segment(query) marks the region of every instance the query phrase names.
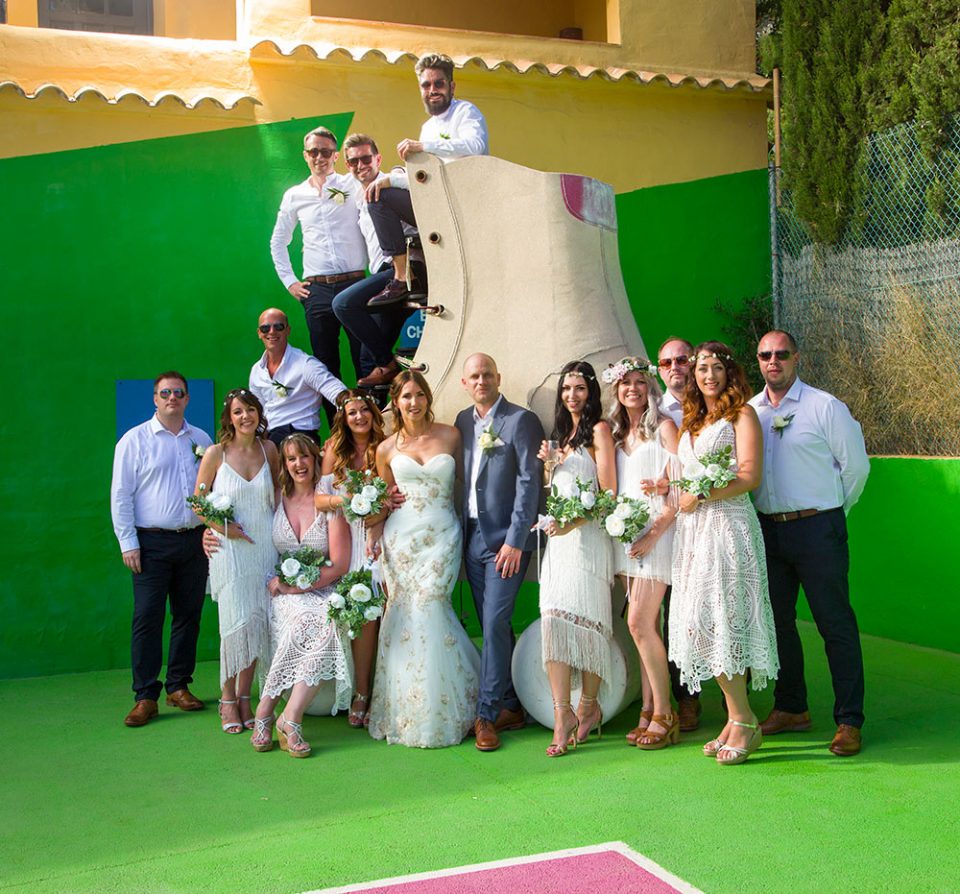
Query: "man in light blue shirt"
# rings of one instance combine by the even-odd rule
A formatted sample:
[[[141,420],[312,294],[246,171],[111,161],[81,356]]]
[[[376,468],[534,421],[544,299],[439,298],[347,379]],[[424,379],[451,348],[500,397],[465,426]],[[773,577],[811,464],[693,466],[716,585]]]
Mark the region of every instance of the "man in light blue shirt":
[[[835,397],[798,379],[797,370],[800,354],[794,337],[775,329],[763,336],[758,345],[758,362],[767,387],[750,401],[759,415],[764,440],[763,477],[754,497],[764,537],[771,603],[774,614],[781,667],[775,690],[774,708],[762,725],[763,735],[810,730],[802,648],[796,625],[796,606],[801,585],[818,629],[824,640],[835,695],[834,720],[838,728],[829,750],[840,757],[856,754],[861,748],[860,729],[863,725],[864,671],[857,621],[849,599],[846,515],[861,495],[870,469],[861,428],[844,404]]]

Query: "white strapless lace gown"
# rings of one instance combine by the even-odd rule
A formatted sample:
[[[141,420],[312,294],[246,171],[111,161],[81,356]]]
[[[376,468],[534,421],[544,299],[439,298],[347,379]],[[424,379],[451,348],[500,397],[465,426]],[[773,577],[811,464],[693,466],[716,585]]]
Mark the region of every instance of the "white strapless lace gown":
[[[461,566],[462,531],[452,503],[456,463],[450,454],[435,455],[422,465],[407,455],[397,454],[391,464],[397,484],[407,500],[389,516],[384,528],[382,566],[389,596],[381,624],[369,727],[371,737],[414,747],[442,747],[460,743],[474,721],[481,656],[465,632],[451,606],[451,594]]]
[[[769,598],[764,543],[755,511],[747,493],[732,498],[702,502],[694,512],[678,514],[673,570],[673,589],[669,619],[669,658],[680,668],[681,682],[692,691],[700,691],[702,681],[722,675],[729,676],[751,671],[753,689],[760,689],[777,676],[779,668],[774,621]],[[703,428],[694,445],[686,431],[680,439],[679,460],[684,466],[727,445],[733,447],[732,461],[736,462],[735,432],[730,422],[722,419]]]

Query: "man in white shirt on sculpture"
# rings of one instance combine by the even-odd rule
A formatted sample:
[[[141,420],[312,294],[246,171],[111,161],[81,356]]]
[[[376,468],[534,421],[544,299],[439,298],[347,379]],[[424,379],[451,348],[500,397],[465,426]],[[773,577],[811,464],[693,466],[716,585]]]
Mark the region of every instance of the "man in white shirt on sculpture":
[[[811,725],[804,674],[803,650],[796,626],[796,605],[801,585],[825,647],[834,690],[834,723],[838,726],[829,751],[841,757],[859,753],[863,721],[864,669],[857,621],[850,603],[848,581],[849,561],[846,516],[863,491],[870,469],[861,428],[842,402],[827,392],[809,386],[798,378],[799,349],[793,336],[779,329],[764,334],[758,345],[758,362],[767,387],[750,401],[761,421],[764,448],[762,481],[753,496],[764,536],[771,603],[775,619],[780,670],[775,689],[773,710],[762,725],[763,735],[810,730]]]
[[[272,259],[278,276],[291,295],[303,305],[313,354],[338,379],[341,369],[339,340],[341,325],[333,310],[333,300],[337,294],[365,277],[368,260],[366,245],[359,223],[358,192],[363,188],[352,176],[335,172],[335,164],[339,156],[337,137],[326,128],[317,127],[304,137],[304,159],[310,171],[308,179],[287,190],[283,196],[270,242]],[[298,223],[301,229],[303,248],[303,276],[298,278],[291,265],[288,248]],[[360,368],[361,342],[347,332],[355,370]],[[325,411],[331,422],[336,408],[325,403]]]
[[[147,421],[127,431],[116,445],[111,488],[111,513],[124,564],[132,572],[134,603],[131,643],[131,659],[135,705],[123,721],[129,727],[142,727],[158,714],[159,694],[166,688],[166,704],[190,712],[205,707],[188,689],[195,668],[197,645],[208,567],[201,543],[203,525],[185,500],[194,490],[200,455],[212,442],[206,432],[187,423],[183,415],[190,400],[185,376],[171,370],[158,376],[154,383],[155,414]],[[163,629],[168,597],[172,616],[165,683],[158,680],[163,660]]]
[[[665,388],[660,405],[661,411],[673,421],[679,429],[682,423],[683,411],[682,407],[684,391],[691,372],[692,344],[686,340],[675,336],[669,336],[660,347],[657,358],[658,371]],[[677,703],[680,730],[686,732],[695,730],[699,727],[702,710],[699,694],[692,692],[681,683],[679,668],[671,661],[669,665],[672,693]],[[668,587],[664,597],[664,617],[663,634],[665,647],[669,646],[668,636],[671,587]]]
[[[326,366],[314,357],[289,344],[290,325],[286,314],[278,308],[268,308],[260,316],[258,322],[258,336],[265,348],[263,355],[251,368],[248,387],[257,396],[264,408],[269,438],[278,446],[285,436],[298,432],[306,434],[318,442],[319,412],[321,401],[333,405],[337,397],[346,387],[343,382],[329,371]]]
[[[477,107],[468,101],[455,99],[454,64],[450,57],[440,54],[429,54],[420,59],[415,68],[425,109],[430,117],[422,126],[419,139],[404,139],[398,144],[397,151],[404,160],[413,153],[424,152],[435,155],[445,163],[462,157],[489,154],[489,143],[485,119]],[[383,253],[393,259],[394,277],[381,293],[370,300],[369,306],[378,308],[403,301],[407,295],[406,245],[401,223],[417,226],[407,185],[407,175],[391,172],[388,178],[377,181],[367,188],[370,211]]]

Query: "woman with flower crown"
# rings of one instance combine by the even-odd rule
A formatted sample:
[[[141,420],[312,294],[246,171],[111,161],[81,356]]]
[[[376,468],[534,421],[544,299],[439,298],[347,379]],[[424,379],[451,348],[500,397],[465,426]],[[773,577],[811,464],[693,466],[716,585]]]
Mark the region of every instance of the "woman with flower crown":
[[[592,520],[581,519],[562,526],[550,519],[544,528],[548,541],[541,571],[540,598],[542,657],[549,680],[554,706],[554,737],[546,752],[551,758],[565,754],[569,745],[584,744],[594,726],[600,734],[603,717],[598,698],[602,680],[610,678],[612,623],[610,584],[612,578],[610,541]],[[576,479],[604,490],[617,490],[615,451],[608,423],[603,420],[600,390],[593,367],[585,361],[571,361],[562,368],[558,381],[554,430],[550,438],[558,442],[559,458],[549,455],[545,441],[538,456],[546,463],[557,462],[552,484],[560,491],[576,486]],[[581,681],[581,698],[575,713],[569,701],[575,676]]]
[[[376,474],[376,451],[385,438],[383,415],[369,394],[358,389],[348,389],[337,395],[336,412],[324,450],[320,479],[315,500],[316,508],[326,512],[340,512],[349,498],[346,487],[347,471],[352,470]],[[351,700],[348,722],[353,728],[362,728],[368,725],[373,661],[377,646],[379,619],[365,623],[360,634],[351,643],[354,664],[355,690]],[[381,515],[350,523],[352,543],[349,571],[358,570],[367,564],[365,527],[371,526],[385,517]]]
[[[698,691],[703,680],[715,678],[724,694],[729,719],[719,735],[704,746],[703,752],[725,766],[742,763],[762,744],[762,734],[747,695],[747,673],[755,689],[765,688],[768,679],[775,679],[779,669],[773,616],[769,599],[764,545],[757,517],[748,494],[760,484],[762,469],[762,435],[756,412],[747,402],[749,394],[744,373],[726,344],[708,340],[694,349],[693,370],[684,395],[679,457],[683,468],[674,560],[669,634],[670,658],[680,668],[681,680],[691,691]],[[723,486],[703,486],[703,481],[733,477]],[[725,456],[729,456],[729,476],[722,475]]]
[[[218,603],[220,638],[220,680],[222,691],[219,708],[222,731],[232,735],[254,727],[254,715],[250,705],[252,683],[257,662],[269,658],[268,594],[264,586],[274,567],[276,555],[271,536],[278,465],[277,449],[266,437],[266,423],[261,402],[253,393],[241,387],[227,393],[221,415],[218,443],[205,451],[199,466],[195,493],[227,496],[233,505],[236,521],[210,525],[224,545],[210,559],[211,598]]]
[[[656,750],[679,741],[679,720],[670,703],[670,684],[666,653],[659,627],[661,605],[671,578],[674,522],[677,511],[677,494],[673,488],[663,495],[658,491],[658,481],[678,478],[677,448],[678,436],[677,426],[659,410],[662,393],[656,379],[656,367],[638,357],[625,357],[604,371],[602,379],[612,386],[613,396],[609,417],[616,453],[617,479],[620,495],[646,501],[651,509],[648,523],[635,542],[614,549],[615,572],[624,584],[628,601],[627,623],[638,650],[643,674],[643,704],[637,727],[627,734],[628,742],[644,750]]]

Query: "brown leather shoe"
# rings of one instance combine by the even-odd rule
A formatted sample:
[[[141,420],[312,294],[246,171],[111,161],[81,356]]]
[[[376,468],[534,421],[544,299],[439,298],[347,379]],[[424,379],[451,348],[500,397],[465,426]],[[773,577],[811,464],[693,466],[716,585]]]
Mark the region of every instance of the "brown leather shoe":
[[[484,752],[497,750],[501,744],[494,724],[490,721],[482,717],[478,717],[474,725],[474,730],[476,741],[476,748]]]
[[[177,707],[184,711],[196,711],[204,708],[203,702],[197,698],[185,687],[168,694],[166,698],[166,705]]]
[[[680,732],[689,732],[698,729],[700,725],[700,717],[702,710],[702,706],[699,698],[693,697],[685,697],[680,699],[678,707],[679,725]]]
[[[399,365],[396,360],[392,360],[387,365],[383,366],[377,367],[368,375],[362,378],[357,381],[358,386],[365,387],[371,387],[388,384],[396,377],[400,370]]]
[[[142,699],[137,701],[133,709],[129,712],[124,721],[125,725],[129,727],[140,727],[145,725],[154,717],[158,715],[158,706],[157,701],[150,699]]]
[[[773,735],[784,732],[799,732],[811,729],[810,712],[794,713],[773,709],[761,725],[763,735]]]
[[[840,756],[852,756],[860,752],[861,748],[861,732],[859,728],[845,724],[840,724],[832,741],[829,750],[834,754]]]
[[[409,292],[406,282],[403,280],[392,279],[383,290],[368,301],[366,306],[369,308],[380,308],[396,304],[405,300]]]
[[[526,719],[525,714],[522,708],[515,711],[505,708],[501,710],[494,723],[495,730],[498,732],[522,729],[526,726]]]

